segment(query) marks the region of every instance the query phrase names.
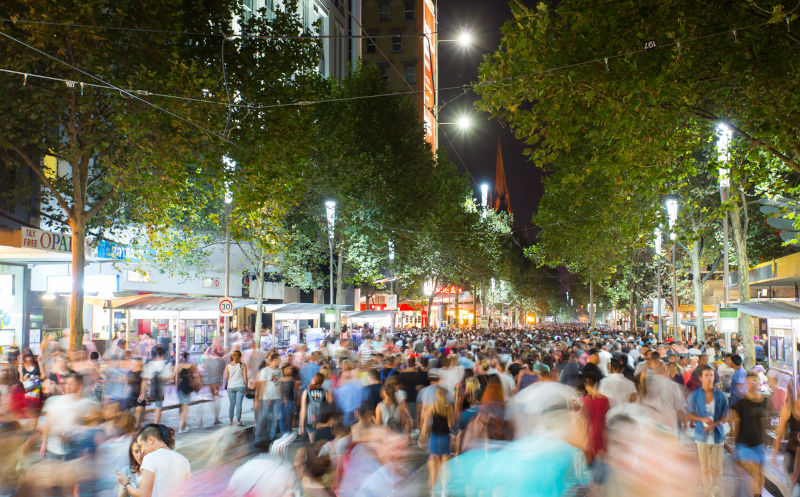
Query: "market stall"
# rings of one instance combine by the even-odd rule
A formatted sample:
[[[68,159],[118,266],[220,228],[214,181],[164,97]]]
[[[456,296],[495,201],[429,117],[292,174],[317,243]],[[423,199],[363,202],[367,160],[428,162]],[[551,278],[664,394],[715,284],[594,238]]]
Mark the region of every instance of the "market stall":
[[[267,339],[270,345],[277,345],[292,346],[300,342],[300,331],[316,330],[327,326],[323,319],[326,309],[334,309],[340,312],[350,307],[346,305],[337,305],[306,303],[287,303],[285,304],[262,304],[262,312],[272,314],[273,329],[272,337]],[[257,310],[256,303],[246,305],[249,309]],[[308,336],[303,338],[307,340]]]

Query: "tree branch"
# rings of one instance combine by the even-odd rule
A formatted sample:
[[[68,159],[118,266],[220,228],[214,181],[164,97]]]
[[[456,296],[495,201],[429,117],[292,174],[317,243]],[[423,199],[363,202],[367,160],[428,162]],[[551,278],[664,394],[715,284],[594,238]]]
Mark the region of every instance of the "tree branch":
[[[73,215],[72,210],[69,206],[66,200],[54,186],[52,182],[47,177],[40,168],[36,166],[32,159],[21,149],[16,145],[8,141],[4,138],[0,136],[0,140],[10,146],[13,151],[29,166],[53,195],[56,199],[57,202],[64,210],[69,220]]]
[[[93,207],[85,214],[84,222],[88,223],[88,221],[102,209],[116,194],[116,190],[113,190],[107,194]]]
[[[706,276],[701,279],[701,284],[705,284],[710,278],[713,275],[723,258],[723,254],[721,253],[715,260]]]

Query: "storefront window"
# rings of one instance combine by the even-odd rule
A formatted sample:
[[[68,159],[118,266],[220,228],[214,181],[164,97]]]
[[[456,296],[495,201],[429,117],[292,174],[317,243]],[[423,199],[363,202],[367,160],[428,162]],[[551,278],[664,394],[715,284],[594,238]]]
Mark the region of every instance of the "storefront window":
[[[23,322],[23,292],[24,268],[20,266],[0,265],[0,347],[5,347],[13,345],[20,346],[22,342]]]

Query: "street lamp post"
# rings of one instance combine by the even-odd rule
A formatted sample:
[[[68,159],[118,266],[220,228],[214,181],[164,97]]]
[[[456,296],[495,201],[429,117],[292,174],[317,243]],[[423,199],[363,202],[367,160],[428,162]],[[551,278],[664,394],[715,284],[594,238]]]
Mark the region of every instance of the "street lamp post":
[[[389,255],[390,267],[390,292],[393,297],[394,295],[393,282],[394,278],[393,267],[395,257],[394,246],[393,242],[390,239],[388,242]],[[392,334],[394,335],[395,327],[395,320],[396,314],[395,309],[391,309],[391,324],[390,329]]]
[[[673,326],[673,336],[676,340],[680,339],[678,316],[677,280],[676,271],[676,247],[677,243],[676,236],[674,232],[674,225],[677,219],[678,211],[678,202],[676,198],[668,198],[665,203],[667,211],[670,231],[670,239],[672,242],[672,272],[673,310],[672,314]]]
[[[662,234],[659,226],[654,231],[655,239],[655,251],[657,267],[656,269],[657,289],[657,307],[658,331],[658,342],[663,344],[662,314],[661,310],[662,292],[660,273],[660,260],[662,244]]]
[[[336,203],[333,199],[325,202],[328,228],[329,252],[329,266],[330,272],[329,274],[330,278],[329,282],[330,286],[330,300],[331,308],[335,310],[334,303],[333,269],[333,244],[335,229],[335,219]],[[331,321],[330,326],[331,332],[331,336],[333,336],[334,330],[334,321]]]
[[[718,169],[721,202],[724,206],[728,199],[728,192],[730,185],[729,170],[727,167],[730,156],[728,149],[730,141],[732,136],[732,132],[726,124],[721,123],[717,126],[718,136],[717,146],[718,154],[718,161],[726,166]],[[729,300],[729,252],[728,213],[725,209],[723,221],[723,303],[722,307],[727,307]],[[725,347],[726,351],[731,351],[731,340],[730,333],[725,333]]]
[[[488,202],[488,191],[489,187],[488,183],[482,183],[480,186],[481,192],[481,196],[482,216],[485,220],[487,214]],[[482,276],[481,289],[482,311],[481,315],[482,321],[487,312],[485,275]],[[481,329],[485,329],[482,325]]]
[[[226,299],[230,297],[230,247],[231,243],[230,228],[230,221],[232,209],[232,193],[230,187],[230,182],[226,180],[225,185],[225,198],[224,198],[226,222],[225,243],[225,274],[224,291]],[[228,348],[230,344],[230,316],[224,316],[224,335],[223,340],[224,348]],[[231,174],[235,168],[236,162],[226,156],[223,160],[227,174]],[[178,334],[178,340],[180,340],[179,332]]]

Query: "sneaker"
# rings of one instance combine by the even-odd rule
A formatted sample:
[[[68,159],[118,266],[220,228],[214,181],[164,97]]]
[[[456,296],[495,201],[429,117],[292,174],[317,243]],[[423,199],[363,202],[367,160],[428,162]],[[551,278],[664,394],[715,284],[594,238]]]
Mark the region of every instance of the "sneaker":
[[[244,426],[243,422],[241,420],[237,420],[236,425],[242,427],[240,426]]]

